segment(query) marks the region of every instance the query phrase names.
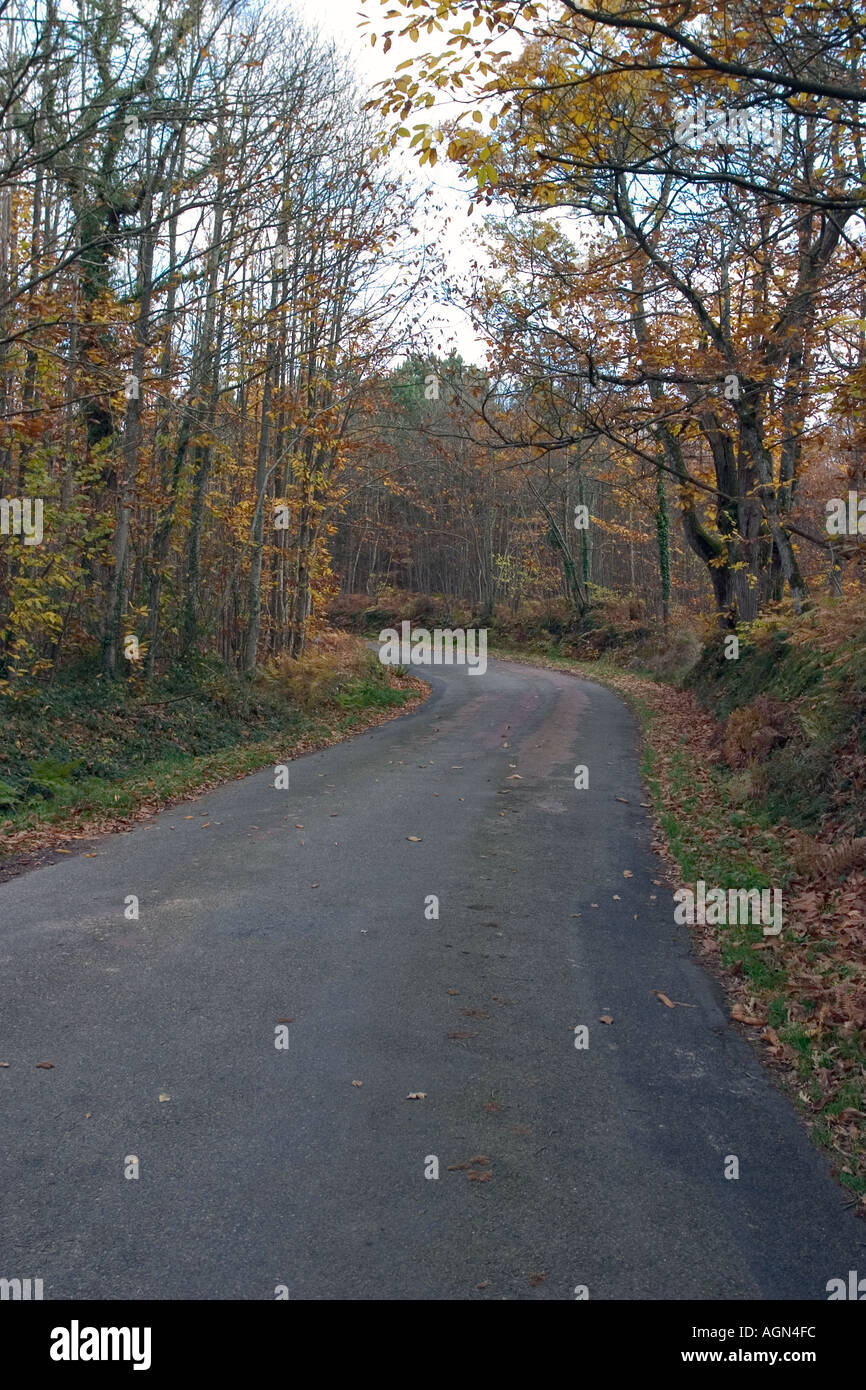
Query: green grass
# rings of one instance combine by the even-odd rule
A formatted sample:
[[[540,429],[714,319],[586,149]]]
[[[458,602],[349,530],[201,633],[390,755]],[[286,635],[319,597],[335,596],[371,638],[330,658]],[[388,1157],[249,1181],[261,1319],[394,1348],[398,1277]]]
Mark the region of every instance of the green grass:
[[[221,668],[210,667],[195,673],[173,673],[145,695],[119,683],[108,687],[93,678],[67,678],[58,688],[30,694],[29,698],[0,701],[6,739],[0,759],[0,827],[5,833],[77,828],[89,822],[130,815],[146,804],[163,803],[286,759],[300,745],[307,747],[349,734],[383,709],[400,707],[416,693],[363,678],[343,680],[338,696],[306,711],[264,682],[249,682]]]

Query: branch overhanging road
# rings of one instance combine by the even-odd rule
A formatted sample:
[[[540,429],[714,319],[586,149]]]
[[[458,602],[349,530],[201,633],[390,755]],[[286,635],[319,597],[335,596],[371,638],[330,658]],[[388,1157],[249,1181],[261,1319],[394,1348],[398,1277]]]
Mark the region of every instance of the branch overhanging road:
[[[435,692],[418,711],[345,743],[293,761],[288,791],[267,770],[165,811],[132,832],[101,838],[97,858],[73,857],[0,885],[0,1141],[0,1277],[42,1277],[46,1298],[272,1299],[279,1284],[295,1299],[571,1299],[585,1285],[591,1299],[826,1298],[826,1282],[863,1265],[866,1236],[795,1114],[730,1021],[719,988],[694,958],[651,848],[633,717],[614,693],[563,674],[495,661],[483,676],[445,667],[423,669]],[[289,1050],[275,1049],[275,1027],[288,1017]],[[589,765],[589,790],[574,789],[574,765]],[[125,920],[124,900],[138,895],[140,920]],[[589,1026],[589,1049],[574,1048],[574,1027]],[[726,1156],[739,1158],[739,1180],[724,1178]],[[139,1158],[139,1180],[123,1177],[129,1155]],[[430,895],[440,899],[439,921],[424,918]],[[653,991],[692,1007],[665,1008]]]

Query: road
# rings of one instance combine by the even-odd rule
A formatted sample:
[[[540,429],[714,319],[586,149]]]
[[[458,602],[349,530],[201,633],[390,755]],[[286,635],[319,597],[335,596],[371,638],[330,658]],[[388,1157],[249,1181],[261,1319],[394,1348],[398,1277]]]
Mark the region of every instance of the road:
[[[288,790],[268,770],[163,812],[130,832],[100,838],[95,857],[74,856],[0,885],[0,1061],[0,1231],[0,1277],[42,1277],[45,1299],[269,1299],[434,1300],[615,1299],[826,1299],[826,1281],[866,1267],[866,1235],[797,1117],[730,1020],[718,986],[694,958],[651,845],[634,718],[614,693],[564,674],[493,661],[483,676],[445,667],[424,671],[435,691],[417,712],[291,764]],[[589,767],[589,789],[574,789],[574,765]],[[139,920],[124,917],[128,895],[139,897]],[[725,1178],[727,1156],[738,1158],[739,1178]],[[575,1027],[585,1025],[589,1047],[575,1048]]]

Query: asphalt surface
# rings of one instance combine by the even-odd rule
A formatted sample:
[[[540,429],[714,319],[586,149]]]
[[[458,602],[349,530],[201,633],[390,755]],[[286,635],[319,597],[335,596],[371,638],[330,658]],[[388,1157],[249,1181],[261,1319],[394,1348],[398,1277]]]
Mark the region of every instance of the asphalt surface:
[[[132,832],[101,838],[95,857],[74,856],[0,886],[0,1217],[0,1277],[43,1278],[45,1298],[273,1299],[279,1285],[294,1299],[572,1299],[583,1286],[591,1299],[826,1299],[826,1281],[866,1266],[866,1225],[854,1218],[797,1117],[730,1020],[718,987],[694,957],[651,846],[634,719],[614,693],[562,674],[494,661],[483,676],[445,667],[424,671],[435,693],[420,710],[351,741],[292,761],[287,791],[265,771],[164,812]],[[589,789],[574,789],[574,765],[589,766]],[[139,897],[139,920],[123,916],[130,894]],[[589,1047],[575,1048],[576,1026],[588,1026]],[[739,1179],[725,1178],[728,1155],[739,1159]],[[124,1177],[130,1155],[139,1159],[139,1179]],[[424,915],[430,896],[439,898],[439,920]],[[277,1028],[287,1029],[288,1049],[275,1048]]]

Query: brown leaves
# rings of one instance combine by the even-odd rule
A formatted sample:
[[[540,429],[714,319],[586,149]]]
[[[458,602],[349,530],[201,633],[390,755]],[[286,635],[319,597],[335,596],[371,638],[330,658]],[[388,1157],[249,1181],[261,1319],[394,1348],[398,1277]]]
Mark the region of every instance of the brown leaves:
[[[41,1061],[36,1064],[36,1067],[40,1069],[54,1069],[54,1063],[50,1061]]]
[[[493,1172],[489,1168],[490,1158],[482,1153],[462,1162],[448,1166],[448,1171],[465,1171],[468,1181],[481,1182],[486,1182],[490,1180]]]
[[[748,1013],[744,1005],[740,1003],[735,1003],[731,1011],[731,1017],[733,1020],[749,1026],[763,1026],[765,1020]]]
[[[651,992],[668,1008],[673,1009],[677,1007],[688,1008],[693,1008],[697,1006],[685,1003],[679,1001],[672,1001],[664,992],[657,990]]]

